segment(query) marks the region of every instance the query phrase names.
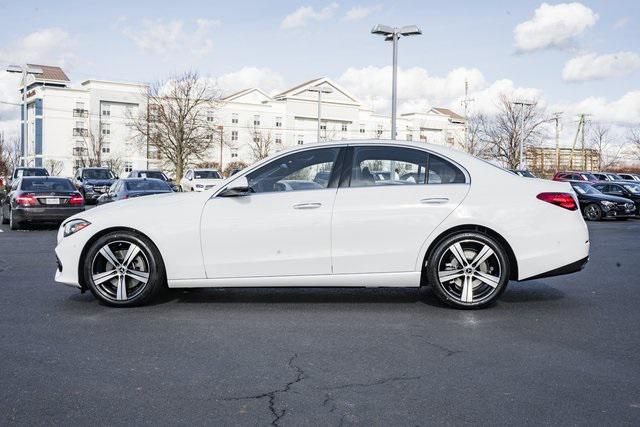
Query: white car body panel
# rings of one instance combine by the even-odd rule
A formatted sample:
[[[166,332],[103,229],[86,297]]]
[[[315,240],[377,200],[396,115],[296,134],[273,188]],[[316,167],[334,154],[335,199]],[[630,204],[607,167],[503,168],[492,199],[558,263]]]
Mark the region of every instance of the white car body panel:
[[[64,239],[59,231],[56,253],[64,268],[56,273],[56,281],[80,287],[78,268],[83,248],[92,237],[107,230],[124,227],[137,230],[150,238],[159,249],[165,263],[169,287],[248,286],[419,286],[422,267],[429,247],[444,232],[458,226],[479,226],[491,229],[509,243],[517,262],[518,280],[525,280],[589,257],[589,241],[588,230],[579,210],[570,211],[535,198],[541,192],[574,192],[568,183],[520,177],[461,152],[441,146],[416,142],[392,142],[375,140],[316,144],[293,148],[266,159],[222,182],[211,191],[167,194],[115,202],[74,216],[91,222],[90,226]],[[363,144],[405,146],[429,151],[457,163],[468,173],[468,184],[433,184],[409,186],[388,186],[265,193],[233,198],[215,198],[228,183],[279,157],[301,150],[311,150],[319,147],[357,145]],[[449,198],[446,203],[430,206],[419,203],[422,198]],[[323,208],[295,210],[293,204],[321,202]],[[385,201],[392,203],[385,208]]]

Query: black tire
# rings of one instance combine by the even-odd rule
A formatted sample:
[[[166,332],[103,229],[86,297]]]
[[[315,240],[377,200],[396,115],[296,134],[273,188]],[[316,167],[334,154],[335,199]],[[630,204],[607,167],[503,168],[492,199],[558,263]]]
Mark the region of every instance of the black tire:
[[[429,256],[426,273],[428,281],[436,295],[445,303],[453,307],[461,309],[473,309],[482,308],[492,305],[500,297],[507,287],[510,275],[510,264],[506,249],[495,239],[483,233],[475,232],[464,232],[448,236],[438,243]],[[451,248],[457,243],[462,249],[465,256],[465,261],[471,264],[467,267],[457,265],[452,268],[452,264],[458,262]],[[474,256],[485,250],[485,246],[494,252],[486,259],[473,268],[474,261],[481,261]],[[455,271],[463,272],[456,278],[446,281],[441,280],[441,276],[446,277],[447,272],[455,273]],[[463,294],[468,287],[472,288],[467,294]],[[468,276],[469,286],[465,286]],[[452,262],[447,262],[450,258]],[[493,274],[497,271],[498,275]]]
[[[84,282],[96,298],[106,305],[118,307],[129,307],[145,305],[151,302],[166,289],[166,276],[164,264],[157,248],[149,239],[138,233],[127,231],[117,231],[102,236],[91,245],[82,261],[83,265],[83,276]],[[99,252],[106,245],[115,245],[115,249],[124,243],[135,244],[143,255],[139,260],[142,264],[146,264],[146,271],[131,269],[129,270],[148,273],[148,281],[129,294],[129,284],[139,284],[136,280],[132,282],[130,278],[125,280],[126,296],[125,299],[118,299],[118,295],[113,295],[111,291],[117,294],[117,285],[113,285],[111,281],[97,285],[94,280],[94,271],[100,263],[102,256]],[[106,269],[109,268],[105,258],[102,262]],[[137,255],[132,261],[138,260]],[[119,279],[115,279],[117,284]],[[126,280],[130,280],[127,285]],[[115,291],[111,288],[115,286]],[[100,271],[95,270],[96,274]]]
[[[5,217],[4,212],[4,207],[0,205],[0,211],[1,223],[4,224],[9,224],[9,219]]]
[[[596,203],[591,203],[586,206],[583,210],[583,215],[585,219],[592,221],[598,221],[602,220],[602,210],[598,204]]]
[[[10,208],[9,215],[9,226],[11,230],[18,230],[22,227],[22,223],[21,222],[14,219],[13,211]]]

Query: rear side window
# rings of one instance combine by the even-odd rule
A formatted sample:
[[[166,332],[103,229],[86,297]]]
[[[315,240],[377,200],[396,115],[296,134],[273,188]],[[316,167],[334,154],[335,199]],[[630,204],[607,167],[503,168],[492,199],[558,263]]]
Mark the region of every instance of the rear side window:
[[[170,187],[163,181],[155,179],[151,179],[149,180],[134,180],[125,182],[125,186],[128,191],[151,191],[160,190],[158,191],[166,190],[170,190]]]
[[[465,177],[461,170],[446,160],[440,157],[420,150],[401,147],[355,147],[354,151],[350,185],[352,187],[400,185],[436,184],[465,183]]]

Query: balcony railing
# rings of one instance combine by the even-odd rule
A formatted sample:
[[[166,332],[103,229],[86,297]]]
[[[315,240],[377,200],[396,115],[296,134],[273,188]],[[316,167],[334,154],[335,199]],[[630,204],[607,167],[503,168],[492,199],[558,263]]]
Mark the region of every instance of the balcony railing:
[[[74,109],[73,112],[73,116],[76,117],[80,117],[84,118],[88,117],[88,110],[84,109]]]
[[[88,134],[88,130],[84,128],[73,128],[73,136],[87,136]]]

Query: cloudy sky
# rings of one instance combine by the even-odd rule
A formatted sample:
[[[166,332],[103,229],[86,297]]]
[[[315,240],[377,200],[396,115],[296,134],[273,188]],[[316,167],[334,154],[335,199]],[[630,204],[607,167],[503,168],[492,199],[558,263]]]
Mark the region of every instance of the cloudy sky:
[[[369,32],[376,23],[395,25],[417,24],[424,35],[401,40],[399,55],[399,95],[401,112],[441,105],[459,110],[465,80],[469,80],[474,111],[491,111],[497,93],[510,92],[523,99],[538,98],[551,111],[564,111],[567,133],[575,123],[575,113],[592,113],[594,120],[611,122],[622,128],[640,124],[640,0],[585,1],[570,3],[545,3],[538,1],[339,1],[232,1],[219,2],[183,0],[178,2],[111,1],[105,2],[65,1],[63,7],[57,2],[34,0],[28,3],[0,1],[0,64],[30,62],[62,65],[76,84],[87,78],[150,82],[190,68],[216,79],[223,92],[254,86],[273,92],[316,77],[329,76],[380,112],[389,110],[391,46]],[[17,95],[15,77],[0,72],[0,101],[16,101]],[[16,110],[0,102],[0,127],[14,133]]]

